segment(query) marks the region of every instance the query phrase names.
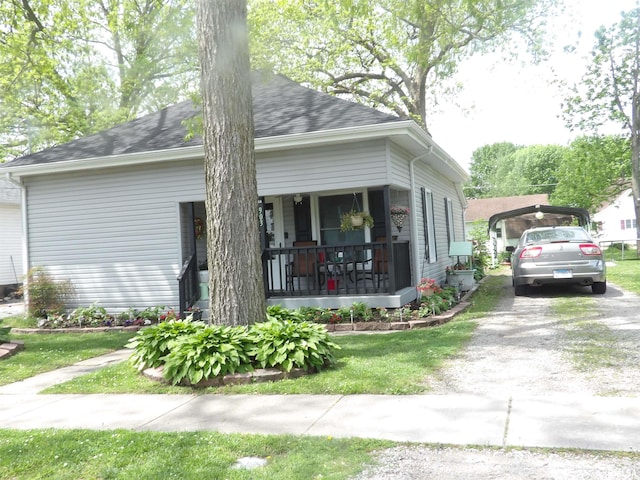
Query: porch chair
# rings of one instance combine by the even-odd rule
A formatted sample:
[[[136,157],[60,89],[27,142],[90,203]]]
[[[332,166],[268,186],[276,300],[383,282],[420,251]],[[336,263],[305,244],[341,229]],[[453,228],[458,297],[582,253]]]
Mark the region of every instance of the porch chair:
[[[315,287],[316,283],[316,266],[315,253],[303,250],[294,253],[292,262],[288,266],[288,274],[287,283],[290,290],[294,291],[294,277],[304,278]],[[303,246],[313,246],[317,245],[317,241],[294,241],[292,245],[296,247]]]
[[[388,274],[388,248],[378,248],[374,250],[374,272],[377,277],[377,287],[380,288],[381,276]],[[386,242],[386,237],[376,237],[375,242]]]

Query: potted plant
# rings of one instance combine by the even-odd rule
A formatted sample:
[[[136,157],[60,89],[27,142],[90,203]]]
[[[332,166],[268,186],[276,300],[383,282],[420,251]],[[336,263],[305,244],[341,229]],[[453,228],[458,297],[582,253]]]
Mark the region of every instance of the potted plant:
[[[340,228],[341,232],[363,229],[365,226],[371,228],[373,227],[374,223],[373,217],[368,212],[362,211],[357,211],[352,209],[341,216]]]
[[[409,213],[409,208],[404,206],[392,206],[390,209],[390,215],[393,222],[396,226],[399,232],[402,230],[403,225],[407,218]]]
[[[459,262],[446,268],[447,282],[450,285],[458,287],[463,291],[467,291],[471,289],[475,283],[474,274],[474,269],[467,263]]]
[[[427,278],[422,278],[420,282],[417,286],[417,290],[419,299],[423,297],[428,297],[432,296],[435,292],[439,290],[438,286],[435,279]]]

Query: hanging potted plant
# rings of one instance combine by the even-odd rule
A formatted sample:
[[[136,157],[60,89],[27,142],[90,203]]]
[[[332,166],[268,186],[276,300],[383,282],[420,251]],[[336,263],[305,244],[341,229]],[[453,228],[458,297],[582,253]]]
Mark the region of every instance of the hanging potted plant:
[[[390,215],[393,222],[396,226],[399,232],[402,230],[403,225],[407,218],[409,213],[409,208],[404,206],[392,206],[390,209]]]
[[[341,215],[340,230],[343,232],[363,229],[365,226],[371,228],[373,227],[374,221],[372,217],[369,212],[361,211],[357,211],[353,209]]]

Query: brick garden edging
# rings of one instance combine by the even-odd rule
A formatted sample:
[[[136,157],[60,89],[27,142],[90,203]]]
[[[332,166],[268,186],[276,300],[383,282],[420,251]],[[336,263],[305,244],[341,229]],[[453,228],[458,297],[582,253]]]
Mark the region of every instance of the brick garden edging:
[[[20,351],[24,350],[24,342],[18,340],[14,340],[7,343],[0,343],[0,360],[8,358]]]
[[[255,383],[260,383],[271,382],[286,379],[292,379],[301,377],[310,374],[306,369],[294,368],[289,372],[285,372],[275,369],[256,369],[251,372],[230,374],[216,377],[201,381],[194,385],[186,379],[177,384],[181,386],[191,386],[196,388],[215,387],[230,385],[243,385]],[[155,368],[150,368],[143,370],[142,374],[149,379],[163,383],[172,384],[163,377],[163,366]]]
[[[451,320],[458,314],[467,308],[471,304],[468,302],[460,302],[456,306],[442,314],[415,320],[409,320],[402,322],[359,322],[347,323],[325,324],[328,332],[370,331],[392,331],[407,330],[419,328],[426,328],[443,324]]]
[[[132,331],[134,332],[140,330],[143,326],[122,326],[108,327],[80,327],[58,328],[12,328],[11,333],[32,334],[78,333],[88,333],[109,332]]]

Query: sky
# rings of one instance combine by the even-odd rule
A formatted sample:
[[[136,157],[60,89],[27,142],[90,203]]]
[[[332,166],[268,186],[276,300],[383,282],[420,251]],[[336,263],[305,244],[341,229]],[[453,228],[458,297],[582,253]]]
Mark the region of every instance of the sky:
[[[499,55],[486,55],[470,59],[461,64],[456,79],[465,86],[455,100],[466,110],[454,105],[441,106],[442,111],[431,116],[430,131],[435,141],[468,172],[473,151],[485,145],[500,142],[510,142],[521,145],[552,144],[567,145],[581,133],[567,130],[561,116],[561,105],[564,95],[552,82],[557,78],[564,80],[571,84],[578,82],[586,70],[588,55],[594,45],[594,32],[602,25],[609,26],[619,21],[621,12],[633,8],[637,0],[566,0],[567,13],[554,19],[551,29],[557,38],[553,45],[550,60],[538,65],[515,63],[504,63]],[[563,46],[577,42],[577,49],[574,55],[564,53]],[[616,133],[621,130],[613,130],[607,133]]]

